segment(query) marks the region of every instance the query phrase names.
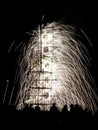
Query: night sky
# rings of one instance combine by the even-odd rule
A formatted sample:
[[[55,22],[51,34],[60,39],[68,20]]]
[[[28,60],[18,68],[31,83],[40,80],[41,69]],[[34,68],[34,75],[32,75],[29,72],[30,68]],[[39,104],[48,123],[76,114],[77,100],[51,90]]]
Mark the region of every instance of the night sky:
[[[72,112],[67,112],[65,107],[65,109],[61,113],[57,110],[52,108],[51,112],[40,112],[37,108],[37,110],[26,109],[22,112],[19,112],[15,111],[15,108],[8,105],[9,101],[9,99],[13,84],[16,68],[16,64],[20,53],[19,48],[15,50],[15,49],[19,44],[22,41],[26,41],[29,39],[29,35],[25,32],[30,32],[31,30],[36,28],[39,24],[41,24],[42,15],[44,15],[44,18],[43,23],[46,24],[47,22],[60,21],[71,26],[73,26],[78,30],[77,32],[83,36],[83,34],[78,29],[82,29],[88,37],[91,43],[92,43],[92,47],[90,45],[85,37],[82,39],[85,45],[88,49],[91,59],[91,65],[89,69],[95,81],[96,85],[97,86],[98,86],[98,82],[97,77],[98,77],[97,68],[98,65],[97,60],[97,49],[98,49],[97,45],[98,41],[97,36],[98,38],[97,27],[97,11],[96,3],[92,2],[91,4],[88,0],[84,0],[84,3],[82,0],[77,2],[77,1],[72,2],[71,0],[65,0],[65,3],[60,1],[53,2],[53,1],[46,0],[46,2],[42,2],[30,0],[24,1],[6,1],[8,0],[0,2],[0,28],[1,34],[0,41],[0,119],[4,123],[8,123],[9,121],[9,126],[13,128],[17,127],[18,129],[20,124],[22,128],[28,128],[28,129],[36,127],[40,128],[40,124],[43,129],[47,124],[47,127],[56,128],[56,127],[62,129],[64,126],[65,130],[67,128],[84,129],[92,126],[94,130],[97,125],[98,116],[98,112],[93,116],[89,113],[84,111],[76,106],[76,108],[72,108]],[[6,98],[5,104],[2,103],[2,102],[7,80],[9,80],[9,87]],[[15,43],[10,52],[8,54],[8,50],[13,41],[15,41]],[[14,127],[12,127],[12,124],[14,124]],[[14,97],[13,100],[14,102]]]

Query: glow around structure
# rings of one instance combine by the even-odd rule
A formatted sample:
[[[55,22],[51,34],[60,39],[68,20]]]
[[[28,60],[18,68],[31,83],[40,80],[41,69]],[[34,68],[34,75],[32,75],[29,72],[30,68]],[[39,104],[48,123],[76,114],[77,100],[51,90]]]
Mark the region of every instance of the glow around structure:
[[[89,61],[86,50],[85,46],[78,40],[76,39],[75,30],[74,28],[69,26],[53,22],[53,23],[48,24],[45,26],[40,27],[39,26],[37,30],[32,31],[32,35],[27,45],[24,47],[22,56],[21,57],[19,65],[19,75],[20,89],[18,93],[16,101],[17,103],[17,109],[22,109],[26,106],[24,105],[30,105],[33,109],[37,106],[39,106],[41,110],[50,110],[51,106],[55,103],[57,108],[61,111],[65,104],[67,106],[68,110],[70,110],[70,106],[71,104],[76,105],[76,104],[80,106],[84,109],[87,109],[93,111],[97,109],[96,102],[97,100],[98,102],[97,96],[95,92],[91,87],[90,83],[91,77],[89,73],[87,67],[87,63],[89,66]]]

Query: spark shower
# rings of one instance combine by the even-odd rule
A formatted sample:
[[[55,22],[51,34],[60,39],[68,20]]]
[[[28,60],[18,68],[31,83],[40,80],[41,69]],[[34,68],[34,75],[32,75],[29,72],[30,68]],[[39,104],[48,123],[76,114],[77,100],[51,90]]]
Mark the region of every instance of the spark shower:
[[[22,53],[19,60],[19,72],[18,74],[20,87],[18,93],[16,100],[17,105],[16,109],[21,110],[27,105],[29,108],[29,104],[33,109],[37,106],[39,106],[41,111],[42,110],[47,110],[49,111],[53,104],[54,103],[55,103],[57,108],[61,111],[65,104],[70,112],[70,106],[71,104],[76,105],[76,104],[80,106],[83,110],[87,109],[91,111],[95,111],[97,110],[97,106],[96,101],[98,101],[98,99],[95,90],[91,87],[92,77],[88,70],[89,62],[89,58],[86,47],[77,39],[77,35],[75,33],[75,28],[67,25],[64,25],[60,23],[52,22],[54,23],[49,23],[46,25],[38,26],[38,28],[37,29],[32,31],[32,35],[27,45],[24,46]]]

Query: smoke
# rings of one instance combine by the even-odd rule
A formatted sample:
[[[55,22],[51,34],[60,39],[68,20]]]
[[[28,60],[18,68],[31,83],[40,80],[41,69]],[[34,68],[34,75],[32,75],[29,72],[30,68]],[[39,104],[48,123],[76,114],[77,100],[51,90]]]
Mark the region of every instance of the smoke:
[[[19,78],[20,88],[17,97],[16,101],[17,103],[17,109],[22,109],[26,106],[24,105],[32,106],[32,108],[39,106],[41,110],[50,110],[51,106],[55,103],[57,108],[61,111],[64,106],[65,105],[66,105],[68,110],[70,110],[70,106],[71,104],[76,105],[76,104],[82,107],[82,110],[87,109],[91,111],[96,111],[97,109],[96,101],[98,101],[98,99],[94,89],[91,87],[92,78],[88,70],[89,62],[89,58],[86,47],[76,38],[75,30],[74,28],[67,25],[64,25],[59,23],[53,22],[54,23],[50,23],[45,26],[43,25],[38,27],[38,29],[32,31],[32,35],[27,45],[23,48],[23,52],[19,61],[19,75],[18,73]]]

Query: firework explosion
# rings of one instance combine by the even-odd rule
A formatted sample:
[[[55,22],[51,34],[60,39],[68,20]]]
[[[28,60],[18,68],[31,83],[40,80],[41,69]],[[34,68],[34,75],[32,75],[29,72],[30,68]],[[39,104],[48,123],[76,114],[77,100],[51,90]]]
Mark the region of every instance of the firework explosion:
[[[85,47],[80,41],[75,38],[76,37],[74,28],[69,26],[65,26],[65,25],[53,22],[54,23],[47,24],[46,26],[38,27],[38,29],[33,31],[30,39],[28,43],[23,49],[23,53],[20,60],[19,67],[19,75],[20,89],[16,100],[17,104],[17,109],[22,109],[27,105],[31,105],[33,109],[37,106],[39,106],[41,110],[50,110],[51,106],[55,103],[57,108],[61,111],[64,106],[65,105],[66,105],[68,110],[70,110],[70,106],[71,104],[76,105],[76,104],[80,106],[84,109],[87,109],[93,111],[97,109],[96,105],[95,100],[97,100],[97,96],[95,92],[91,87],[90,83],[91,77],[89,73],[87,68],[89,63],[89,61],[86,48]]]

